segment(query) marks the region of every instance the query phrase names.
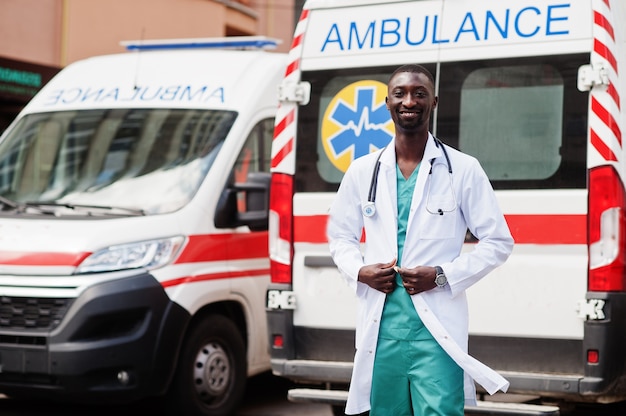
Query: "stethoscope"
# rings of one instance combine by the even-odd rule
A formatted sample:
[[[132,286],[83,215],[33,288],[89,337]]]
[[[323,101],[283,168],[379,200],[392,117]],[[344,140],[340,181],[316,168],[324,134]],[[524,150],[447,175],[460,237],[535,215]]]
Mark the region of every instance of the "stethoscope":
[[[453,212],[456,208],[457,203],[454,191],[452,177],[452,170],[449,157],[444,145],[438,138],[434,138],[436,147],[441,148],[445,157],[449,179],[450,186],[450,190],[452,194],[453,202],[452,206],[446,208],[440,207],[434,210],[429,208],[430,200],[433,167],[434,165],[434,158],[430,160],[430,168],[429,173],[427,194],[426,203],[426,211],[431,214],[436,215],[443,215],[444,213]],[[375,202],[376,196],[378,176],[380,168],[380,159],[384,150],[384,149],[378,154],[371,178],[367,203],[363,205],[362,212],[365,217],[372,217],[376,212]]]

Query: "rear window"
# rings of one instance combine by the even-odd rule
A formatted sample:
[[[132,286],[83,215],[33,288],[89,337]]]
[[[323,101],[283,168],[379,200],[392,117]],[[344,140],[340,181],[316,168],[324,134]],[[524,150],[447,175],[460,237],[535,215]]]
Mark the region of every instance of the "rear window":
[[[496,189],[584,188],[586,184],[586,166],[587,94],[579,92],[576,87],[578,67],[588,61],[588,56],[582,54],[519,59],[442,63],[438,72],[435,64],[424,64],[439,80],[439,104],[433,119],[432,132],[444,142],[474,156],[480,161]],[[335,191],[345,171],[352,160],[386,145],[393,136],[393,126],[384,102],[388,77],[397,66],[304,73],[303,79],[312,83],[312,97],[309,104],[300,108],[298,131],[296,188],[297,192],[312,192]]]

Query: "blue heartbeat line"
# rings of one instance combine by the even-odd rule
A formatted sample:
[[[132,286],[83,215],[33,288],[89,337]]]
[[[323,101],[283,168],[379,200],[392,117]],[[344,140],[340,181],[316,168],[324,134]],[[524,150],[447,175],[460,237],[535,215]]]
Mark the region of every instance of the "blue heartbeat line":
[[[330,146],[337,157],[347,151],[353,149],[354,159],[370,153],[372,147],[381,148],[388,144],[392,137],[383,126],[391,119],[384,103],[377,106],[374,100],[375,87],[357,88],[356,108],[351,107],[346,101],[340,100],[331,115],[333,121],[344,128],[329,139]]]

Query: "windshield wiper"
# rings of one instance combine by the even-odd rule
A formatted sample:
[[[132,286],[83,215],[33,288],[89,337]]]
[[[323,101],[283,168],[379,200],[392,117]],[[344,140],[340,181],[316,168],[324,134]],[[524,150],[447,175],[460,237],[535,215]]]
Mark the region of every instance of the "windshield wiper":
[[[20,204],[10,199],[0,196],[0,203],[9,208],[17,209],[20,205]]]
[[[112,215],[121,215],[142,216],[146,215],[145,211],[142,209],[122,207],[106,206],[81,204],[65,203],[42,201],[29,201],[21,204],[15,204],[23,209],[25,208],[32,207],[42,210],[47,207],[56,208],[65,208],[77,211],[87,211],[87,215],[95,215],[99,214]]]

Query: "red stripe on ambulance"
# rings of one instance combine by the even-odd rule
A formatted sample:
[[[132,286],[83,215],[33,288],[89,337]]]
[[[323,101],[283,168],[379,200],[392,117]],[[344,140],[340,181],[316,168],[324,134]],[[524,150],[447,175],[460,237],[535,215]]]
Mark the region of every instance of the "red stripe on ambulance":
[[[587,218],[585,214],[559,215],[539,214],[510,214],[505,216],[516,244],[540,244],[544,245],[555,244],[567,245],[576,244],[587,244]],[[315,243],[319,244],[327,242],[326,233],[327,215],[314,215],[310,216],[294,216],[294,242],[299,243]]]
[[[187,244],[174,264],[214,261],[237,260],[267,257],[268,247],[268,232],[254,232],[256,233],[232,234],[211,234],[190,236]],[[78,267],[91,253],[84,252],[76,253],[54,252],[0,251],[0,264],[15,266],[67,266]]]
[[[175,263],[176,264],[215,261],[261,258],[267,257],[268,249],[268,236],[267,232],[256,232],[254,233],[230,234],[215,234],[190,236],[189,241]]]
[[[176,286],[184,284],[205,281],[224,279],[250,277],[268,275],[270,271],[269,269],[248,270],[234,271],[230,271],[199,275],[195,276],[188,276],[165,281],[161,282],[161,285],[165,288]]]
[[[11,251],[0,251],[0,264],[5,265],[30,266],[71,266],[76,267],[86,258],[92,253],[85,253],[87,252],[75,253],[47,252],[33,252]]]

